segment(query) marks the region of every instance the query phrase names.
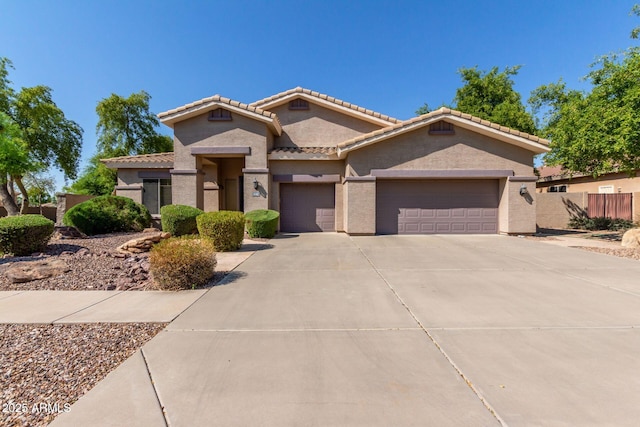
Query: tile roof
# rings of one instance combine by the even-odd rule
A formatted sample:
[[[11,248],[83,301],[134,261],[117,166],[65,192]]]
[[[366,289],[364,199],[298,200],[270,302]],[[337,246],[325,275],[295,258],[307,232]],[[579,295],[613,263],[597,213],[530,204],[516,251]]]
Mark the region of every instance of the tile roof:
[[[443,107],[442,108],[420,116],[356,137],[338,144],[338,149],[347,149],[359,143],[366,142],[367,140],[394,134],[398,131],[415,126],[424,125],[435,122],[439,117],[450,117],[463,119],[469,122],[502,132],[502,133],[522,138],[533,143],[548,147],[549,141],[527,133],[518,131],[465,113],[447,108]]]
[[[217,94],[216,95],[198,100],[193,102],[158,114],[158,116],[161,120],[167,117],[205,104],[216,103],[220,103],[227,104],[234,107],[258,114],[268,118],[274,119],[278,120],[276,114],[265,110],[224,97]]]
[[[336,147],[278,147],[271,150],[271,153],[291,153],[314,154],[336,154]]]
[[[271,104],[277,101],[295,94],[301,94],[316,98],[366,115],[385,121],[392,123],[401,123],[401,120],[373,111],[333,97],[328,95],[300,87],[294,88],[251,103],[250,105],[256,107],[260,107]]]
[[[130,156],[123,156],[105,159],[101,159],[101,162],[128,163],[173,163],[174,159],[174,152],[169,152],[167,153],[159,153],[149,154]]]

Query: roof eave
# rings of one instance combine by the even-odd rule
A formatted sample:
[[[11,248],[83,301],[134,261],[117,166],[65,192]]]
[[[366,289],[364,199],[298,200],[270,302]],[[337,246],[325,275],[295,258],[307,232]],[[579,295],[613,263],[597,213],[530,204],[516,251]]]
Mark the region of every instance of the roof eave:
[[[278,118],[274,113],[270,113],[270,117],[235,106],[229,103],[218,101],[212,101],[188,108],[184,110],[171,113],[162,113],[158,114],[159,121],[173,129],[175,124],[193,117],[200,115],[209,111],[214,107],[222,108],[252,119],[259,121],[266,124],[272,132],[278,136],[282,136],[282,128]]]
[[[377,125],[385,127],[399,123],[396,119],[388,120],[365,113],[367,110],[359,106],[359,109],[355,109],[348,107],[329,101],[321,96],[313,96],[303,92],[292,92],[276,99],[260,104],[259,103],[259,108],[265,110],[284,104],[296,98],[303,98],[308,101],[328,109],[352,116]],[[255,103],[250,105],[256,106]]]
[[[121,162],[105,160],[100,160],[107,168],[112,169],[173,169],[173,162]]]

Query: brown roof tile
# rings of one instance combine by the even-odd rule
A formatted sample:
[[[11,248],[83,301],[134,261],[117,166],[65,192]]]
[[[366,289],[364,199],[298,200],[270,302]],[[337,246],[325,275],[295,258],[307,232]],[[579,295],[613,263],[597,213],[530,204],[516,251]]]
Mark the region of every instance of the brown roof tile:
[[[103,159],[100,160],[103,162],[132,163],[173,163],[174,159],[174,155],[173,151],[168,153],[160,153],[150,154],[131,156],[125,156]]]
[[[423,122],[431,121],[435,118],[448,115],[460,117],[490,128],[537,143],[544,145],[548,145],[549,141],[539,138],[538,136],[532,135],[491,122],[454,110],[444,107],[420,116],[362,135],[343,142],[338,144],[338,147],[344,149],[373,137],[391,133],[399,129],[418,122]]]
[[[299,93],[308,95],[326,101],[330,102],[361,113],[386,121],[392,123],[400,123],[401,121],[395,118],[363,108],[336,98],[300,87],[298,87],[285,91],[263,99],[254,102],[249,105],[259,107],[293,94]]]
[[[316,154],[335,154],[336,150],[336,147],[277,147],[270,152],[275,153],[279,152],[284,153],[293,153]]]

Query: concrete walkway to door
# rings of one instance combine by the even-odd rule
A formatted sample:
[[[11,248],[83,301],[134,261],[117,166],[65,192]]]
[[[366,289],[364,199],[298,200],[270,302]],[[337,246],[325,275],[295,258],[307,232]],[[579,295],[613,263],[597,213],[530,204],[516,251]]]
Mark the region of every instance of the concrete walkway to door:
[[[214,287],[139,351],[53,422],[53,426],[91,425],[192,426],[300,426],[421,426],[636,425],[640,415],[640,330],[640,262],[503,236],[396,236],[354,237],[329,233],[280,236],[270,242],[274,247],[251,255],[225,284]]]

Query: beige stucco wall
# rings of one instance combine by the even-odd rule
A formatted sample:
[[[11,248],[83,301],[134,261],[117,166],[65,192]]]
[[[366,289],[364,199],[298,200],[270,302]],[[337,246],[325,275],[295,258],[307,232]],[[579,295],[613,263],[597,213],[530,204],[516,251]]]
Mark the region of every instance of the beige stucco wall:
[[[427,126],[418,130],[350,152],[347,161],[349,172],[358,176],[368,176],[371,169],[406,169],[429,170],[468,169],[491,170],[512,170],[516,176],[533,176],[533,154],[528,150],[483,136],[456,126],[454,135],[429,135]]]
[[[269,177],[268,173],[247,173],[246,171],[243,178],[244,182],[244,211],[247,212],[258,209],[269,209]],[[254,189],[254,180],[258,181],[258,189]]]
[[[344,231],[353,235],[371,235],[376,233],[376,181],[346,181],[343,186],[344,214]]]
[[[375,130],[383,127],[335,111],[309,102],[309,110],[288,110],[288,103],[269,109],[277,114],[283,129],[283,135],[276,138],[275,143],[277,147],[296,146],[312,146],[317,147],[334,146],[341,142]]]
[[[536,194],[536,205],[537,227],[542,228],[562,229],[566,228],[571,217],[587,213],[588,201],[588,193],[585,192],[581,193],[542,193]]]
[[[245,157],[245,168],[267,168],[267,139],[269,132],[265,124],[233,112],[233,121],[209,121],[206,113],[175,124],[174,129],[174,169],[196,169],[196,159],[191,153],[191,147],[213,147],[218,146],[231,147],[241,146],[251,148],[251,154]]]
[[[576,193],[584,192],[593,193],[599,193],[599,186],[605,186],[612,185],[615,193],[627,193],[640,192],[640,174],[636,171],[636,177],[629,178],[627,174],[622,173],[605,175],[594,180],[592,177],[584,177],[553,181],[549,182],[538,182],[537,192],[547,192],[547,187],[557,185],[567,185],[567,192]]]
[[[506,180],[504,190],[500,201],[500,205],[507,204],[507,209],[503,215],[507,216],[506,221],[499,222],[499,232],[509,234],[532,234],[536,232],[536,205],[535,182],[528,182],[510,181]],[[523,195],[520,194],[520,189],[523,185],[527,188],[527,193]]]

